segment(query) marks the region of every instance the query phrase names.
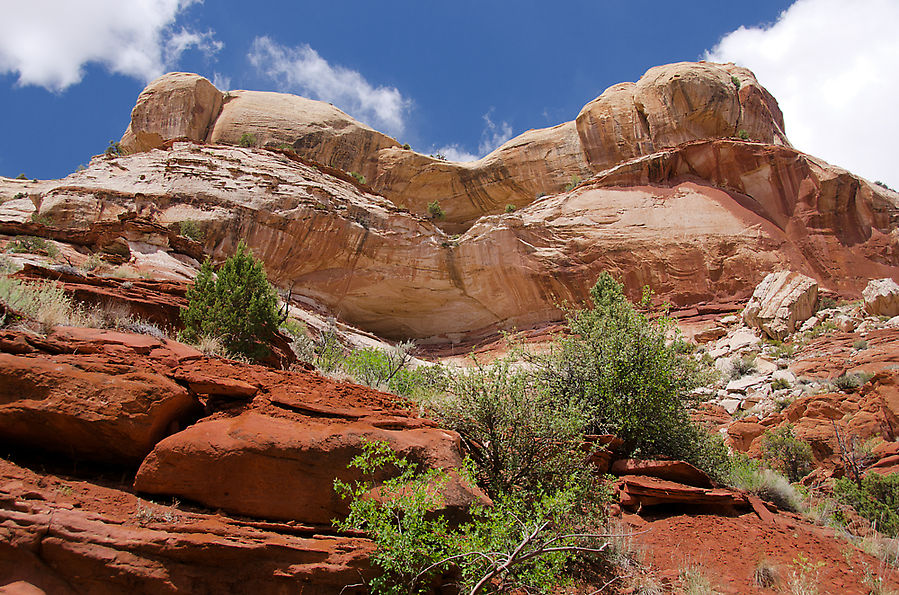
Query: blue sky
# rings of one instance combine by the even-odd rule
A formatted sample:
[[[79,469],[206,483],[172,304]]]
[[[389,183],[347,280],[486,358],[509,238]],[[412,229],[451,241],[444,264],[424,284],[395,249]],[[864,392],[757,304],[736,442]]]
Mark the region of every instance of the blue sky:
[[[135,99],[147,81],[168,69],[199,72],[223,88],[288,91],[332,102],[354,116],[425,153],[440,150],[460,159],[481,156],[512,135],[574,119],[581,107],[613,83],[636,79],[652,65],[708,57],[739,62],[753,69],[784,106],[789,137],[802,149],[898,187],[893,145],[871,147],[873,138],[891,130],[898,139],[892,78],[899,69],[899,50],[894,34],[872,46],[871,26],[899,23],[899,3],[895,0],[823,0],[728,2],[717,0],[687,2],[485,1],[430,2],[419,0],[330,2],[145,0],[2,1],[4,18],[0,26],[0,109],[6,141],[0,149],[0,176],[63,177],[123,134]],[[860,122],[886,106],[879,123],[866,133]],[[835,134],[832,130],[844,118],[849,132]],[[845,88],[861,87],[856,97]],[[887,102],[859,105],[860,100]]]

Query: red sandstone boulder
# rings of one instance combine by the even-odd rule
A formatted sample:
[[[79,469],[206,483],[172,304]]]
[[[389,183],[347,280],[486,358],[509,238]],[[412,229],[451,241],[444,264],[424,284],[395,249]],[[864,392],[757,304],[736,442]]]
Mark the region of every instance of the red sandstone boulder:
[[[681,461],[619,459],[611,465],[611,474],[622,476],[638,475],[652,477],[696,487],[705,488],[713,487],[710,478],[706,474],[687,462]]]
[[[229,418],[205,420],[161,441],[140,467],[135,480],[135,489],[143,493],[176,496],[235,513],[267,519],[291,520],[324,526],[348,511],[346,502],[341,501],[333,489],[334,479],[347,481],[359,478],[358,472],[346,468],[360,451],[363,441],[384,440],[398,453],[432,467],[453,468],[461,465],[458,435],[448,431],[409,423],[380,427],[375,418],[357,419],[355,411],[344,417],[336,410],[320,417],[276,416],[251,411]],[[485,497],[479,490],[453,477],[444,495],[447,509],[459,510]]]
[[[631,509],[639,509],[646,506],[665,505],[683,505],[703,507],[711,509],[747,507],[748,503],[746,496],[740,493],[724,489],[708,489],[690,486],[653,477],[630,475],[622,477],[619,484],[620,506]]]
[[[59,453],[68,456],[112,463],[137,463],[152,449],[156,442],[197,413],[197,402],[181,386],[159,374],[132,366],[95,363],[82,367],[59,358],[38,358],[0,353],[0,440],[8,444]]]

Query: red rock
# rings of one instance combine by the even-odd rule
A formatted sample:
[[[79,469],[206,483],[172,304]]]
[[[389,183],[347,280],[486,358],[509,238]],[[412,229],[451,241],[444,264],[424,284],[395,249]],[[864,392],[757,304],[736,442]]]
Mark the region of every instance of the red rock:
[[[45,591],[25,581],[17,581],[0,587],[0,594],[7,595],[46,595]]]
[[[461,464],[459,436],[444,430],[428,428],[392,430],[379,429],[364,419],[274,417],[251,411],[232,418],[204,420],[161,441],[142,464],[135,479],[135,489],[142,493],[175,496],[239,514],[269,519],[290,520],[311,524],[328,525],[331,520],[348,512],[346,502],[340,500],[333,488],[335,478],[348,481],[359,477],[357,472],[346,467],[359,451],[363,440],[385,440],[400,454],[433,467],[454,468]],[[445,493],[447,508],[456,509],[484,498],[479,489],[461,484],[457,478]]]
[[[56,452],[66,456],[115,463],[138,463],[172,427],[196,415],[197,403],[183,388],[164,376],[129,365],[116,366],[115,371],[92,371],[67,362],[64,356],[37,358],[0,353],[0,440],[22,447]]]
[[[731,446],[736,450],[743,452],[749,451],[753,442],[765,432],[768,428],[758,423],[743,421],[734,421],[727,429],[727,433]]]
[[[687,462],[681,461],[620,459],[614,462],[611,467],[611,473],[615,475],[624,476],[636,475],[652,477],[696,487],[705,488],[712,488],[712,482],[706,474]]]
[[[621,503],[622,507],[634,508],[667,504],[684,505],[711,508],[744,507],[748,505],[746,498],[743,494],[724,489],[707,489],[685,485],[657,478],[633,475],[628,475],[621,478],[622,494]]]
[[[250,399],[258,393],[258,387],[234,378],[226,378],[209,375],[198,370],[186,369],[177,369],[170,375],[173,379],[188,384],[191,391],[198,394],[236,399]]]

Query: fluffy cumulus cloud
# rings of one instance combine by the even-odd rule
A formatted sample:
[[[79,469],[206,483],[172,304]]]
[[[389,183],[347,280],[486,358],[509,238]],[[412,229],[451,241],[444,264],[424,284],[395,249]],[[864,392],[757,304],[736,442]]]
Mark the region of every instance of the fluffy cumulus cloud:
[[[760,82],[777,98],[784,115],[787,135],[796,147],[870,179],[883,181],[899,189],[899,167],[896,160],[899,129],[896,107],[899,95],[899,39],[896,30],[899,19],[899,0],[797,0],[772,24],[763,27],[741,28],[725,36],[716,47],[706,54],[706,59],[740,64],[753,70]]]
[[[259,71],[276,82],[282,90],[295,92],[316,99],[332,103],[356,118],[374,127],[396,135],[402,134],[405,127],[404,118],[411,104],[395,87],[373,86],[359,72],[337,65],[332,65],[307,44],[294,47],[287,47],[277,43],[267,37],[258,37],[253,42],[249,56],[250,61]]]
[[[223,46],[210,32],[199,32],[174,25],[180,12],[198,0],[85,0],[60,2],[56,0],[5,1],[0,26],[0,73],[17,73],[19,84],[42,86],[55,91],[60,91],[82,80],[85,64],[100,63],[113,73],[130,76],[146,81],[156,77],[175,64],[184,51],[193,47],[212,55]]]

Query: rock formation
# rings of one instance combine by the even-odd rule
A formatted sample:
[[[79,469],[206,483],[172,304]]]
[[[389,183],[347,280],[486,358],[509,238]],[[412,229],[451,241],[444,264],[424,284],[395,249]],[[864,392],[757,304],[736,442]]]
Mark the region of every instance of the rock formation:
[[[865,308],[869,314],[891,317],[899,315],[899,285],[893,279],[874,279],[865,288],[862,293],[865,303]]]
[[[816,282],[807,276],[787,271],[780,271],[766,276],[756,288],[743,313],[743,319],[750,326],[760,329],[773,339],[783,340],[796,329],[797,325],[802,323],[814,313],[818,297],[818,287]]]

